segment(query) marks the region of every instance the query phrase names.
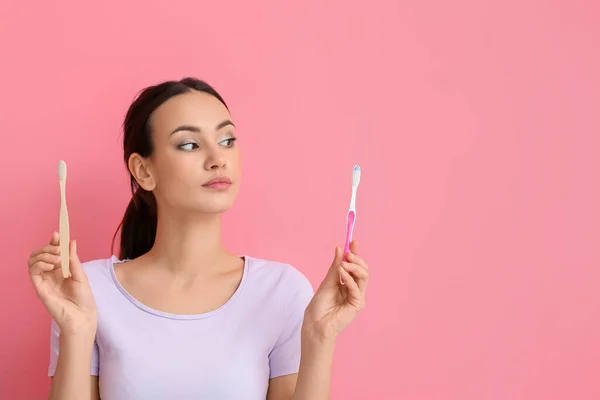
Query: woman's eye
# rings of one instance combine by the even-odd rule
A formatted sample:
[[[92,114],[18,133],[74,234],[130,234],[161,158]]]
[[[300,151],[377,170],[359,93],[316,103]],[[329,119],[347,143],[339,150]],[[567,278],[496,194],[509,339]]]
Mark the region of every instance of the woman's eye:
[[[179,148],[182,149],[180,150],[191,151],[198,148],[199,147],[196,143],[192,142],[191,142],[180,145]]]
[[[224,140],[220,142],[220,144],[224,144],[226,148],[227,147],[233,147],[237,138],[233,137],[235,138],[229,138]]]

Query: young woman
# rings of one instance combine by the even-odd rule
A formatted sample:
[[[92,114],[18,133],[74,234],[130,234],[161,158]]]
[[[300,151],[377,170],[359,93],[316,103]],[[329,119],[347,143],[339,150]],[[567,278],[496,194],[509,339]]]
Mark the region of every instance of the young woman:
[[[240,151],[236,144],[235,127],[225,102],[213,88],[201,80],[187,78],[180,81],[169,81],[144,89],[131,106],[124,121],[124,159],[130,174],[133,196],[121,223],[120,256],[80,264],[75,241],[71,242],[70,278],[62,279],[58,235],[55,231],[49,244],[31,253],[29,271],[35,290],[52,317],[51,356],[49,375],[53,377],[50,399],[154,399],[317,400],[329,398],[332,361],[336,336],[349,324],[363,307],[368,278],[367,265],[357,254],[356,242],[344,262],[341,248],[337,246],[330,269],[315,294],[309,282],[297,269],[285,264],[230,253],[221,242],[221,214],[233,205],[240,182]]]

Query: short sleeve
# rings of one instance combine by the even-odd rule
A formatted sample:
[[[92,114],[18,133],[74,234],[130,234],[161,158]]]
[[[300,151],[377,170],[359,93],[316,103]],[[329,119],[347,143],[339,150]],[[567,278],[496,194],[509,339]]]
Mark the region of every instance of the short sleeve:
[[[291,268],[291,279],[286,280],[286,286],[283,291],[285,297],[282,299],[284,303],[284,322],[282,330],[274,347],[269,355],[270,378],[297,373],[300,365],[301,345],[301,330],[304,317],[304,312],[307,306],[314,295],[314,291],[308,279],[296,269]]]
[[[51,327],[50,350],[50,363],[48,371],[48,376],[52,377],[55,373],[58,360],[59,350],[59,343],[60,329],[57,324],[53,319],[52,321]],[[98,346],[95,340],[93,349],[91,366],[90,375],[97,376],[99,375],[99,363]]]

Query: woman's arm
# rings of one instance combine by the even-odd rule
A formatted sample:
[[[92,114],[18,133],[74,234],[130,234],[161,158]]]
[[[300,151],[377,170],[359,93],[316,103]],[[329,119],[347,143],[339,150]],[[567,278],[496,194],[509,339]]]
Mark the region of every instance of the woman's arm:
[[[303,330],[302,335],[302,348],[300,365],[296,385],[292,399],[295,400],[328,400],[330,396],[331,375],[335,342],[334,340],[321,338]]]
[[[60,252],[60,240],[58,232],[54,232],[48,245],[33,251],[28,262],[30,277],[37,295],[52,317],[51,350],[51,367],[53,378],[50,396],[50,400],[97,399],[97,384],[93,396],[90,370],[94,353],[94,343],[97,324],[97,309],[91,288],[78,256],[76,242],[72,240],[69,244],[69,268],[71,276],[63,279]]]
[[[350,245],[350,252],[346,254],[347,261],[343,261],[342,248],[336,247],[335,256],[327,275],[305,310],[301,331],[301,353],[298,374],[279,377],[271,380],[267,400],[330,400],[331,371],[336,337],[356,316],[365,307],[365,295],[369,277],[368,266],[357,254],[357,244],[354,240]],[[340,278],[344,281],[342,285]]]
[[[69,336],[60,335],[60,351],[55,373],[52,382],[51,392],[49,399],[54,400],[88,399],[95,400],[99,400],[98,381],[98,377],[94,376],[90,376],[90,365],[92,361],[92,355],[94,343],[94,333],[86,334],[88,333]]]
[[[335,341],[320,339],[303,328],[301,343],[301,358],[298,374],[291,374],[275,378],[270,380],[267,400],[321,400],[329,399],[332,365]]]

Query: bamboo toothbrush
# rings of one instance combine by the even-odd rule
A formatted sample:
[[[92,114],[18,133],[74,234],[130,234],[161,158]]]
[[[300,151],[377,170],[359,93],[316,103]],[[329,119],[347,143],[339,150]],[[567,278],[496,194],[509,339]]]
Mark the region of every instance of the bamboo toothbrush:
[[[70,258],[69,253],[70,236],[69,227],[69,221],[66,200],[66,189],[67,167],[66,163],[62,160],[58,164],[58,176],[60,187],[61,200],[60,209],[59,231],[60,245],[60,253],[63,279],[71,276],[69,268],[69,262]]]

